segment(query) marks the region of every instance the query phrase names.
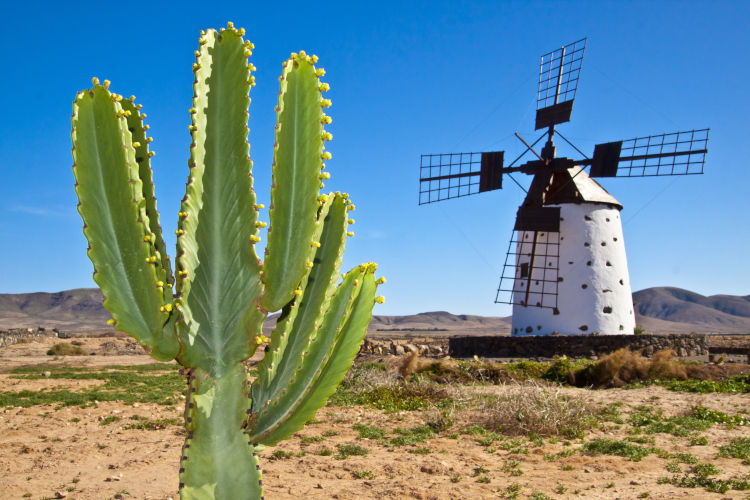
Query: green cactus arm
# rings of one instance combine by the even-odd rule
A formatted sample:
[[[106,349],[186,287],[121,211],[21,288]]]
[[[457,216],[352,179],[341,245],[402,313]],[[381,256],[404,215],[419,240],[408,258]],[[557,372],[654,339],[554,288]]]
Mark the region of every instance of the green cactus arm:
[[[287,412],[285,416],[261,441],[265,444],[275,444],[303,428],[304,424],[313,417],[319,408],[323,406],[342,380],[357,354],[372,316],[372,311],[375,301],[376,285],[373,273],[366,273],[362,279],[362,284],[347,319],[337,332],[335,341],[329,350],[317,376],[314,381],[297,400],[293,410]]]
[[[174,281],[170,262],[162,235],[154,190],[153,177],[151,166],[151,159],[153,152],[149,151],[149,144],[152,140],[147,134],[148,125],[144,125],[145,114],[140,112],[141,105],[135,105],[135,97],[131,95],[130,99],[123,99],[119,102],[125,114],[127,125],[132,137],[137,162],[139,169],[139,176],[142,182],[142,190],[149,227],[151,232],[150,237],[155,250],[161,254],[161,266],[155,266],[160,281],[164,283],[163,289],[166,302],[172,302],[172,288]]]
[[[178,325],[183,347],[179,360],[187,366],[199,367],[217,377],[254,352],[257,345],[250,332],[259,331],[264,315],[258,308],[258,299],[262,291],[260,276],[261,265],[255,253],[257,211],[252,183],[247,124],[249,102],[248,89],[253,84],[247,59],[251,47],[235,28],[218,31],[209,30],[202,36],[195,66],[194,96],[192,108],[190,173],[180,211],[176,273],[177,302],[182,318]]]
[[[266,288],[262,301],[263,308],[268,311],[276,311],[292,300],[294,291],[302,280],[312,256],[311,243],[315,227],[323,157],[329,155],[323,151],[324,136],[322,106],[329,102],[321,98],[321,85],[312,58],[299,53],[284,63],[278,103],[272,175],[271,203],[269,209],[268,241],[266,249],[264,281]]]
[[[365,334],[375,300],[374,264],[363,264],[348,273],[332,300],[315,338],[287,388],[279,397],[261,410],[251,434],[250,442],[271,445],[288,437],[302,427],[326,401],[349,368]]]
[[[180,477],[180,494],[182,500],[227,499],[262,499],[261,476],[254,447],[250,445],[241,430],[250,404],[247,383],[247,374],[239,362],[221,377],[215,378],[201,369],[192,369],[189,378],[189,391],[185,414],[186,418],[187,434],[181,458]]]
[[[162,276],[166,271],[161,267],[162,255],[153,245],[142,185],[133,144],[119,96],[108,91],[108,81],[101,87],[96,79],[93,89],[79,93],[73,105],[72,136],[76,191],[79,201],[78,210],[84,222],[84,233],[89,243],[88,255],[94,266],[94,279],[105,297],[103,305],[112,313],[115,328],[133,336],[143,345],[150,349],[153,357],[160,360],[174,359],[179,349],[179,344],[172,329],[162,329],[170,314],[171,305],[164,302]]]
[[[324,308],[320,313],[321,318],[317,318],[315,331],[293,331],[289,334],[305,340],[304,350],[300,355],[297,363],[291,366],[292,373],[286,385],[277,397],[270,400],[256,401],[253,406],[254,421],[250,426],[250,442],[266,444],[265,436],[279,424],[293,407],[289,402],[294,400],[293,396],[309,381],[302,379],[306,376],[311,376],[310,372],[316,368],[314,365],[320,350],[328,347],[335,335],[335,331],[346,314],[352,295],[359,289],[355,284],[362,273],[358,267],[347,273]],[[330,343],[323,345],[326,340]]]
[[[295,293],[296,297],[283,307],[281,314],[271,335],[269,344],[265,354],[258,366],[259,375],[253,384],[253,401],[259,402],[268,400],[285,385],[278,382],[276,375],[279,365],[287,354],[287,347],[289,343],[289,334],[297,318],[303,298],[301,296],[308,282],[315,283],[323,280],[310,280],[310,273],[317,275],[321,272],[320,266],[313,266],[304,277],[300,286]],[[324,224],[335,197],[331,196],[320,206],[316,228],[313,237],[313,241],[320,242]],[[291,347],[290,351],[300,353],[302,348],[298,345],[297,348]],[[305,300],[303,305],[307,305],[309,301]]]
[[[268,350],[258,367],[259,375],[253,385],[252,394],[256,411],[260,405],[277,397],[288,384],[303,356],[319,321],[320,311],[324,309],[335,289],[346,240],[348,202],[337,192],[327,196],[320,210],[317,229],[314,236],[318,248],[313,259],[314,265],[304,279],[294,306],[278,320],[276,328],[272,334]]]

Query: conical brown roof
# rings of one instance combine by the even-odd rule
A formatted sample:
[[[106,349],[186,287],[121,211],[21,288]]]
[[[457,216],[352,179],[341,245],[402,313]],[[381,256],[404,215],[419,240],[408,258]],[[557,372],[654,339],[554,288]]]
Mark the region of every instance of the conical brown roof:
[[[620,210],[624,207],[599,184],[588,175],[584,170],[577,166],[568,169],[556,172],[552,176],[551,180],[544,194],[544,205],[548,205],[566,203],[600,203],[614,206]]]

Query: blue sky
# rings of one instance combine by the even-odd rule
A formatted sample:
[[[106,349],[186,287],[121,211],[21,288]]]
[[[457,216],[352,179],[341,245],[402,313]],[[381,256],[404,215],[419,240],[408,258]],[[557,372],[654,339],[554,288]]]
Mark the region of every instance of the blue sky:
[[[750,2],[332,2],[181,2],[177,8],[155,1],[80,5],[74,9],[63,3],[8,2],[3,8],[5,49],[0,89],[0,238],[0,293],[47,291],[94,286],[73,190],[70,147],[70,111],[76,91],[90,86],[91,76],[112,80],[112,89],[142,103],[154,138],[154,175],[162,223],[169,248],[173,248],[176,216],[187,173],[193,52],[201,29],[224,26],[231,19],[257,45],[251,60],[258,69],[250,113],[250,139],[257,193],[261,202],[268,200],[275,102],[282,60],[300,49],[317,54],[327,73],[333,115],[329,189],[350,192],[357,206],[354,238],[349,240],[344,266],[374,259],[389,282],[381,289],[387,300],[375,314],[407,314],[437,310],[468,314],[509,315],[510,308],[493,302],[514,219],[524,193],[506,180],[504,190],[418,207],[418,160],[421,153],[500,150],[513,157],[523,150],[513,131],[532,138],[539,55],[583,37],[589,37],[571,123],[560,126],[560,132],[589,154],[594,144],[644,135],[710,126],[706,173],[702,176],[604,180],[602,184],[622,203],[625,239],[633,291],[653,286],[677,286],[705,294],[750,294],[750,193],[746,161],[750,32],[737,21],[750,18]],[[558,154],[572,156],[572,152],[561,147]]]

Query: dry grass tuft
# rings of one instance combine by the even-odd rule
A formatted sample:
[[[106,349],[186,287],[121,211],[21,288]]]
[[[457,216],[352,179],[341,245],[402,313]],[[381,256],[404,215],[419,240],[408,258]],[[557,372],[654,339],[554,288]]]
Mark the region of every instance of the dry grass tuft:
[[[401,360],[398,367],[399,374],[405,379],[406,379],[416,372],[419,367],[419,355],[417,351],[413,351],[409,353],[404,355]]]
[[[485,398],[479,409],[477,417],[484,427],[496,429],[510,435],[528,435],[532,433],[542,436],[564,436],[572,438],[582,436],[585,430],[596,424],[595,412],[581,397],[564,395],[558,387],[547,387],[535,382],[524,383],[508,385],[502,394],[493,398]]]
[[[659,351],[650,359],[643,357],[639,352],[633,352],[626,348],[622,348],[604,357],[593,365],[572,374],[571,378],[576,386],[620,386],[635,382],[639,382],[658,379],[663,380],[685,380],[689,379],[706,380],[720,380],[724,375],[722,371],[714,365],[696,364],[685,364],[676,360],[674,351],[668,350]]]

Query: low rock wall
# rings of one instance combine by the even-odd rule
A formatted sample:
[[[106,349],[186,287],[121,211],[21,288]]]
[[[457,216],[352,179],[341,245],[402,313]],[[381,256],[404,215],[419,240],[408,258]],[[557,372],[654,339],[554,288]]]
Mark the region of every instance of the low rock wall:
[[[400,339],[396,340],[386,339],[372,339],[366,338],[360,348],[360,354],[364,354],[387,355],[387,354],[398,355],[416,351],[420,356],[427,357],[439,357],[446,356],[448,352],[448,339]]]
[[[57,330],[50,330],[40,327],[36,329],[31,328],[25,329],[18,329],[0,330],[0,348],[13,344],[48,338],[65,337],[64,333]]]
[[[490,336],[468,337],[450,337],[448,349],[451,356],[459,358],[466,358],[476,356],[491,358],[526,358],[530,357],[551,358],[557,355],[565,355],[569,357],[581,357],[596,358],[624,347],[640,352],[645,356],[650,357],[656,352],[666,349],[672,349],[678,357],[701,356],[709,354],[707,335],[695,334],[673,335],[597,335],[575,336],[534,336],[512,337]]]

